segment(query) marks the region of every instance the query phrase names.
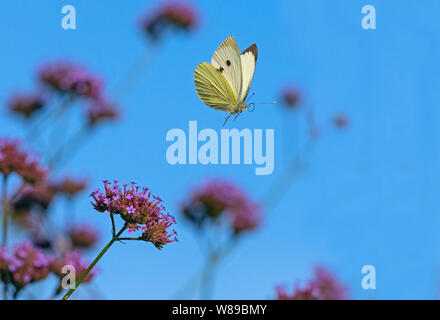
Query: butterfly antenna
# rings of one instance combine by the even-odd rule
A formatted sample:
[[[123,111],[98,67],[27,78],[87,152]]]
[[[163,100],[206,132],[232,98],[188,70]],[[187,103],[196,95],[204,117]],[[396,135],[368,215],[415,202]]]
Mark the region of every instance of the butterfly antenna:
[[[249,96],[247,97],[246,102],[255,95],[255,92],[254,92]]]
[[[256,102],[253,104],[276,104],[277,102],[278,101],[274,101],[270,102]]]

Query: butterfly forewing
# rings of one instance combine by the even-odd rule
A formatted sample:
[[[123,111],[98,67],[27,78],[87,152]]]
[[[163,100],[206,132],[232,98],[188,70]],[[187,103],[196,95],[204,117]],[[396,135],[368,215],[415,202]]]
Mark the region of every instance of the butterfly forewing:
[[[224,76],[229,83],[233,90],[237,99],[241,91],[242,85],[242,66],[239,49],[237,44],[234,38],[231,36],[221,44],[215,52],[212,58],[211,64]]]
[[[242,85],[240,93],[238,96],[238,101],[244,102],[247,96],[252,82],[257,60],[258,52],[256,44],[254,43],[241,53],[240,58],[241,58],[242,74]]]
[[[194,76],[196,91],[200,99],[208,106],[218,110],[229,112],[228,106],[237,104],[236,97],[230,85],[226,79],[215,67],[210,64],[204,62],[199,64],[195,71]]]

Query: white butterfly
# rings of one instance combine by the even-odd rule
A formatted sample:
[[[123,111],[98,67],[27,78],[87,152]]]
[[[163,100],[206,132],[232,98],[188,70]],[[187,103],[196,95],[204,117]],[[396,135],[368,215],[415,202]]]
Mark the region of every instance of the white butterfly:
[[[245,103],[252,81],[256,64],[258,52],[255,42],[240,54],[238,46],[234,38],[230,36],[219,46],[212,57],[211,64],[203,62],[197,66],[194,76],[196,91],[200,99],[208,106],[216,110],[228,112],[225,122],[232,115],[239,114],[250,106]]]

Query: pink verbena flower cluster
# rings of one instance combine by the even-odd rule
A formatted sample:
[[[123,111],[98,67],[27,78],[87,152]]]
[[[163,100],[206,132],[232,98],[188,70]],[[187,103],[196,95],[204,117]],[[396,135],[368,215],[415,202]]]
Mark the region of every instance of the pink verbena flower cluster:
[[[70,197],[74,196],[81,192],[85,190],[87,186],[87,179],[69,177],[68,175],[61,180],[56,182],[52,182],[51,184],[52,190],[53,188],[55,192],[63,194]]]
[[[44,107],[45,103],[42,94],[28,93],[20,93],[18,94],[14,94],[7,103],[9,110],[14,113],[22,116],[27,119],[32,117],[36,112]]]
[[[71,226],[68,230],[69,237],[73,248],[82,249],[87,249],[93,247],[97,242],[99,238],[99,233],[97,229],[89,225],[83,224]]]
[[[19,213],[27,212],[35,208],[37,209],[46,210],[49,206],[56,195],[63,194],[71,198],[87,188],[87,181],[84,179],[70,177],[66,177],[58,181],[46,181],[38,185],[24,187],[17,193],[12,202],[13,209]]]
[[[43,225],[45,219],[47,219],[48,205],[48,201],[52,201],[45,198],[47,195],[43,190],[40,194],[36,189],[32,191],[32,194],[28,193],[22,198],[18,199],[12,203],[10,212],[8,212],[10,220],[15,226],[27,231],[34,237],[39,236],[41,232],[45,233]]]
[[[3,282],[12,284],[15,288],[16,294],[28,284],[45,279],[50,274],[50,268],[51,258],[47,257],[41,250],[37,249],[29,242],[26,242],[18,244],[9,255],[4,248],[0,249],[0,270],[1,278]]]
[[[43,182],[46,178],[47,174],[47,170],[42,168],[37,160],[31,158],[28,152],[22,151],[20,143],[17,141],[10,140],[6,138],[0,138],[0,172],[6,177],[15,172],[22,177],[25,182],[32,184],[38,184]]]
[[[102,98],[91,101],[87,109],[87,119],[89,127],[95,126],[96,124],[106,120],[114,120],[119,118],[120,114],[119,110],[115,104],[108,101]]]
[[[63,271],[63,267],[69,265],[73,267],[77,276],[79,276],[88,268],[89,264],[86,260],[85,262],[78,251],[71,251],[64,254],[59,259],[46,254],[41,250],[37,248],[28,241],[16,245],[9,253],[4,247],[0,247],[0,280],[5,284],[14,288],[14,297],[16,297],[20,291],[28,285],[46,279],[51,272],[61,279],[67,274]],[[87,275],[83,282],[90,282],[97,273],[96,268]],[[58,294],[61,290],[61,280],[57,289]]]
[[[63,273],[63,266],[72,266],[74,269],[77,277],[78,277],[85,272],[89,265],[89,262],[83,260],[82,255],[76,250],[65,253],[61,258],[52,260],[50,267],[51,272],[52,272],[61,279],[66,275],[65,270]],[[98,271],[95,267],[87,275],[81,283],[88,283],[97,275]]]
[[[10,203],[12,209],[10,213],[11,218],[19,225],[25,228],[38,230],[39,226],[56,198],[56,196],[63,195],[71,199],[87,188],[87,183],[86,179],[69,177],[71,176],[67,176],[59,180],[47,180],[37,185],[26,185],[21,187],[15,194]]]
[[[103,80],[84,68],[69,62],[56,62],[46,64],[40,69],[39,76],[40,81],[48,87],[56,92],[70,95],[76,97],[88,98],[86,112],[87,122],[90,128],[104,120],[116,120],[119,116],[119,110],[115,104],[108,101],[104,94],[103,86]]]
[[[172,28],[177,30],[190,31],[196,28],[198,21],[198,15],[194,7],[185,3],[175,2],[169,2],[162,5],[155,11],[145,16],[141,21],[141,28],[145,33],[148,36],[153,40],[159,40],[165,31]]]
[[[56,91],[62,93],[66,93],[78,96],[92,98],[97,98],[102,95],[103,81],[98,77],[91,73],[86,69],[69,62],[56,62],[54,63],[50,63],[43,65],[39,71],[39,77],[40,81]]]
[[[315,267],[315,278],[307,284],[305,288],[303,288],[296,286],[293,294],[289,294],[281,287],[277,287],[277,298],[280,300],[342,300],[347,299],[347,288],[327,269],[323,267]]]
[[[224,215],[228,218],[231,227],[235,235],[239,234],[246,230],[251,230],[256,228],[260,225],[261,215],[259,206],[255,203],[239,188],[230,182],[219,180],[212,180],[197,188],[193,191],[189,201],[183,205],[183,210],[184,216],[198,227],[202,227],[210,219],[215,220]]]
[[[96,211],[101,212],[105,212],[109,214],[119,215],[125,222],[129,232],[131,233],[139,229],[141,230],[142,234],[139,240],[152,242],[159,250],[166,244],[177,240],[175,236],[177,231],[168,232],[167,229],[176,222],[174,217],[168,213],[165,213],[165,207],[161,204],[162,200],[158,197],[152,196],[148,188],[137,186],[136,183],[131,183],[131,189],[128,184],[124,184],[122,189],[119,185],[116,179],[112,185],[109,181],[104,181],[104,193],[97,189],[91,195],[95,201],[91,203]]]
[[[33,186],[30,185],[22,187],[20,191],[14,198],[11,203],[11,206],[13,210],[13,213],[20,214],[27,213],[34,210],[39,211],[46,211],[51,203],[56,193],[54,189],[49,185],[44,183],[39,185]]]

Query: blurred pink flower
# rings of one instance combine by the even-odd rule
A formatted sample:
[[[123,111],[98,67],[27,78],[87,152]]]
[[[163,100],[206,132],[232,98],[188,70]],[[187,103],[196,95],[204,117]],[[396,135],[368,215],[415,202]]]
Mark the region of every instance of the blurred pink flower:
[[[80,225],[75,225],[69,228],[68,232],[71,242],[73,248],[78,249],[87,249],[93,247],[97,242],[99,238],[99,231],[95,227],[85,224]]]
[[[88,124],[90,127],[94,126],[103,121],[108,120],[114,120],[118,119],[120,115],[119,110],[115,104],[109,102],[102,98],[91,101],[87,109]]]
[[[168,213],[165,213],[165,207],[161,204],[162,200],[158,197],[151,195],[148,188],[138,186],[132,181],[131,188],[127,188],[129,184],[124,184],[122,190],[119,186],[116,180],[112,185],[108,181],[104,181],[104,192],[96,189],[91,195],[95,202],[92,202],[93,208],[99,212],[104,212],[111,214],[120,215],[122,219],[126,222],[129,232],[133,232],[140,229],[142,233],[140,240],[151,242],[160,250],[165,244],[176,241],[176,230],[168,233],[167,229],[172,226],[176,222],[174,217]]]
[[[196,28],[199,18],[197,13],[194,7],[186,3],[173,1],[161,5],[161,6],[152,13],[149,12],[145,17],[141,19],[141,28],[143,32],[153,40],[160,40],[160,39],[165,31],[173,28],[177,30],[190,31]]]
[[[22,187],[20,191],[14,198],[12,202],[12,207],[13,211],[17,214],[24,213],[34,210],[40,210],[44,211],[48,208],[52,201],[56,193],[54,189],[50,185],[44,184],[34,186],[30,186],[30,185]]]
[[[63,269],[63,267],[68,266],[72,266],[75,271],[77,279],[86,271],[90,264],[89,262],[83,260],[82,256],[81,256],[80,252],[76,251],[71,251],[64,254],[61,258],[53,260],[50,265],[50,269],[55,275],[59,277],[60,281],[57,290],[57,294],[62,291],[61,283],[61,279],[66,276],[66,274]],[[83,283],[87,283],[91,282],[98,272],[98,269],[95,267],[89,272],[82,282]]]
[[[280,300],[317,300],[318,298],[318,293],[314,287],[310,284],[309,284],[303,289],[298,286],[295,286],[294,294],[290,294],[285,291],[284,287],[280,286],[276,287],[277,299]]]
[[[303,288],[296,286],[293,294],[288,294],[283,287],[277,287],[277,299],[282,300],[342,300],[347,299],[347,288],[327,269],[321,266],[315,267],[314,279],[307,284],[305,288]]]
[[[42,251],[32,246],[31,242],[25,242],[17,245],[10,254],[6,253],[5,249],[0,249],[0,267],[1,279],[5,282],[12,284],[15,288],[15,296],[24,287],[30,283],[36,282],[44,279],[50,274],[50,268],[51,258],[47,257]]]
[[[8,100],[7,104],[10,111],[18,115],[20,115],[27,119],[31,118],[36,112],[44,107],[45,102],[41,94],[31,93],[16,93]]]
[[[230,182],[219,180],[212,180],[207,182],[203,185],[193,190],[189,201],[183,205],[182,209],[185,217],[200,228],[206,221],[206,219],[216,219],[224,214],[230,222],[232,230],[236,235],[246,230],[251,230],[256,228],[260,225],[261,215],[259,206],[255,203],[239,188]]]
[[[73,196],[85,190],[87,186],[87,180],[85,179],[77,179],[72,177],[66,176],[61,180],[57,182],[52,182],[51,185],[55,192],[64,194],[65,195],[69,196]]]
[[[315,287],[318,289],[321,299],[328,300],[342,300],[347,298],[347,289],[345,285],[341,284],[340,280],[336,278],[332,272],[324,267],[320,266],[315,268]]]
[[[96,99],[101,96],[103,85],[103,80],[97,76],[91,73],[87,70],[79,66],[69,62],[57,62],[49,63],[41,67],[39,71],[39,77],[40,81],[56,91],[62,93],[66,93],[78,96],[92,98]]]
[[[338,128],[344,129],[349,127],[350,122],[348,117],[345,115],[341,113],[336,115],[333,120],[334,125]]]
[[[31,157],[29,153],[21,150],[21,146],[19,142],[5,138],[0,138],[0,172],[7,177],[14,172],[21,176],[25,182],[32,184],[38,184],[44,182],[48,172],[40,166],[39,162]]]
[[[293,110],[297,109],[302,101],[302,96],[301,91],[297,88],[290,85],[284,88],[281,95],[281,99],[285,105],[286,109],[290,109]]]

